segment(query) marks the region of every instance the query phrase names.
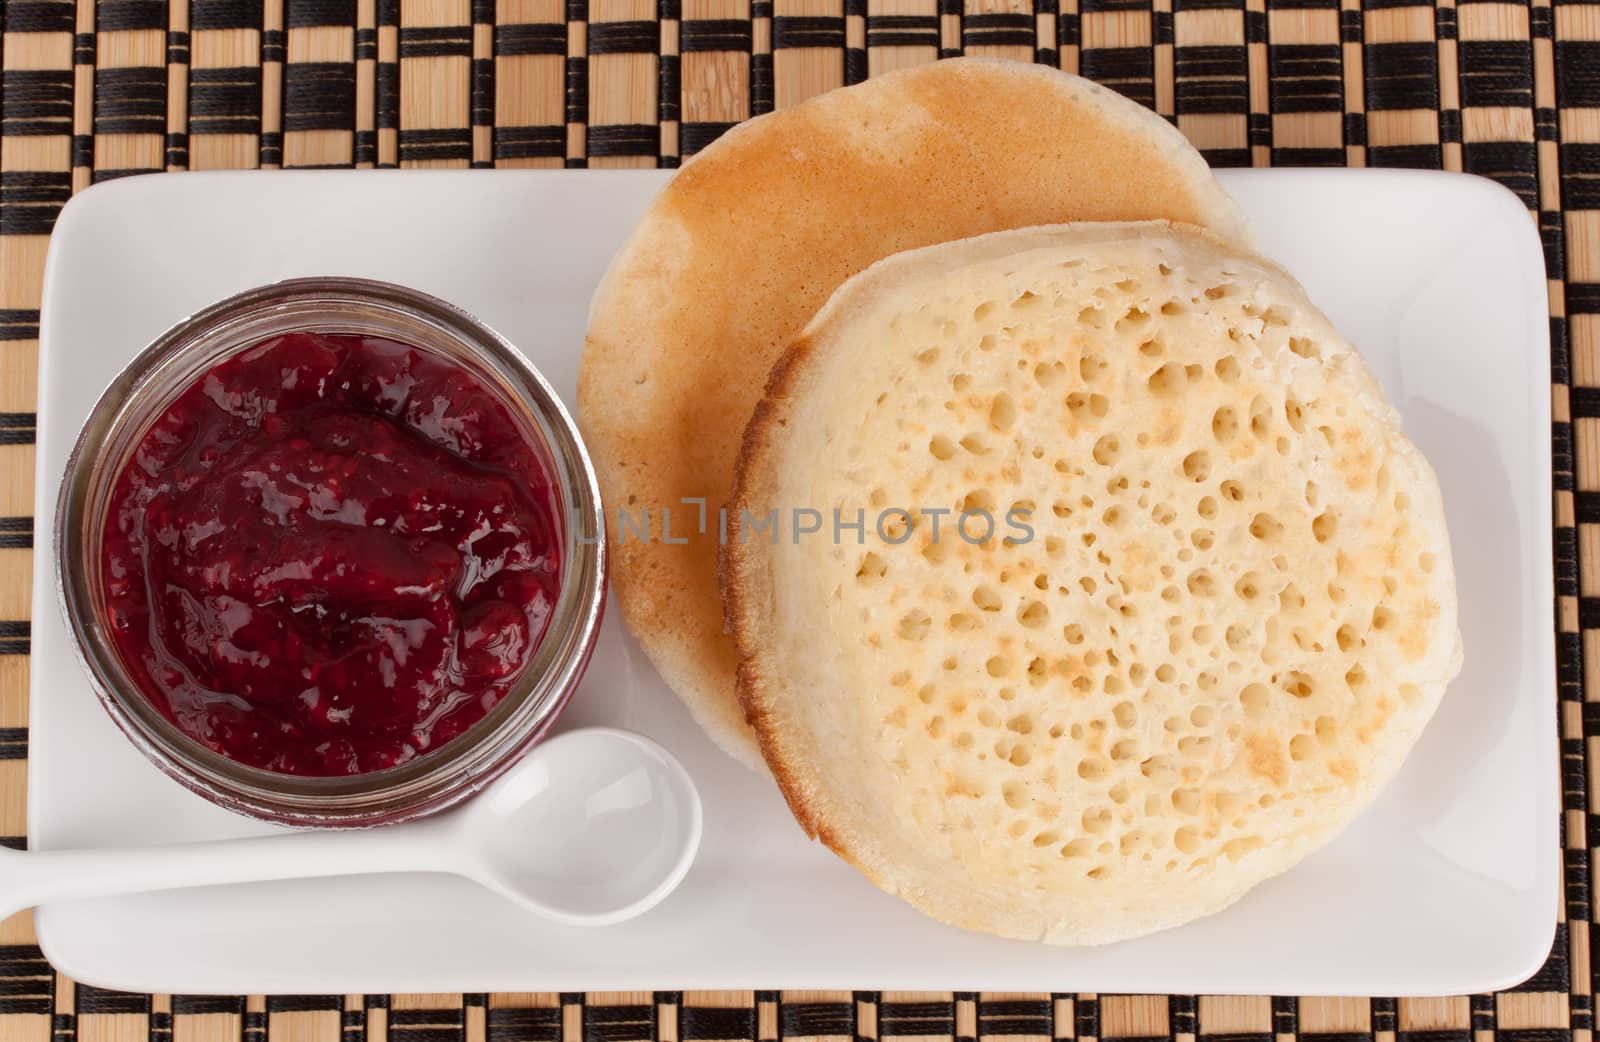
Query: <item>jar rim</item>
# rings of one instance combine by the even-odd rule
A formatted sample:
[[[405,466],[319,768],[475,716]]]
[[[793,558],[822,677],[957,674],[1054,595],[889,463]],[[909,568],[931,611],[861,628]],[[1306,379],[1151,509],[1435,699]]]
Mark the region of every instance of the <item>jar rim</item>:
[[[169,328],[134,358],[99,396],[69,456],[57,501],[54,527],[57,594],[78,657],[109,715],[142,753],[170,776],[207,799],[248,816],[294,825],[363,826],[406,820],[442,809],[478,791],[511,764],[549,728],[576,688],[597,637],[604,606],[606,541],[598,480],[576,424],[544,376],[500,333],[467,311],[427,293],[386,282],[350,277],[314,277],[287,280],[247,290],[210,305]],[[100,617],[99,573],[106,501],[132,450],[159,416],[204,370],[268,337],[294,331],[385,335],[461,366],[496,393],[542,453],[557,495],[562,567],[557,595],[544,636],[517,682],[484,717],[438,748],[391,768],[345,776],[302,776],[275,772],[231,760],[187,734],[161,712],[130,676]]]

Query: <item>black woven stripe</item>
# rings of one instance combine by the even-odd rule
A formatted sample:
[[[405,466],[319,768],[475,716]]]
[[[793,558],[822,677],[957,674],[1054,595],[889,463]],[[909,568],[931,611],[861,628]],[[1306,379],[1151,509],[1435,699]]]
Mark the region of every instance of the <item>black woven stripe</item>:
[[[28,730],[24,727],[0,728],[0,760],[25,759],[27,755],[28,745]]]
[[[567,48],[567,27],[560,23],[501,24],[495,28],[494,51],[497,56],[511,56],[545,54],[550,55],[565,55]]]
[[[1170,995],[1168,1001],[1169,1035],[1174,1037],[1178,1034],[1197,1032],[1197,998],[1193,995]]]
[[[290,29],[327,26],[354,27],[357,16],[357,0],[291,0],[286,5],[286,26]]]
[[[194,135],[227,134],[259,134],[261,125],[260,111],[262,74],[260,67],[249,67],[192,69],[190,75],[189,100],[190,133]]]
[[[1346,146],[1364,146],[1366,142],[1366,125],[1364,113],[1346,113],[1343,120],[1344,138]]]
[[[1273,996],[1270,1001],[1271,1014],[1274,1033],[1280,1035],[1298,1033],[1298,999],[1292,996]]]
[[[1174,16],[1172,11],[1152,11],[1151,16],[1151,30],[1152,46],[1174,46],[1176,41]]]
[[[164,133],[165,127],[166,77],[165,67],[99,68],[95,70],[93,108],[95,133],[102,134]]]
[[[423,129],[404,129],[399,132],[399,158],[403,161],[426,160],[454,160],[471,159],[471,131],[469,127],[455,128]]]
[[[683,21],[680,26],[680,53],[721,51],[747,52],[751,50],[753,32],[751,22],[741,19],[695,19]]]
[[[1247,112],[1249,107],[1247,74],[1248,70],[1247,49],[1243,46],[1216,45],[1210,46],[1178,47],[1175,51],[1176,109],[1178,114],[1219,113],[1227,114]]]
[[[621,53],[655,53],[659,47],[659,25],[653,20],[593,22],[588,27],[588,52],[591,56]]]
[[[558,158],[565,155],[566,130],[564,126],[538,126],[534,127],[496,127],[494,131],[493,152],[495,159]]]
[[[473,58],[471,72],[470,122],[475,127],[493,127],[495,111],[495,64],[492,58]]]
[[[0,341],[33,340],[38,338],[39,311],[31,309],[0,309]],[[5,444],[3,430],[0,430],[0,444]]]
[[[0,171],[0,234],[47,235],[52,229],[56,216],[71,194],[70,171]]]
[[[126,169],[104,168],[97,168],[92,171],[90,183],[97,184],[127,177],[159,172],[153,168],[134,168]]]
[[[896,46],[938,47],[940,39],[939,18],[935,15],[869,15],[866,22],[868,48]]]
[[[260,58],[263,63],[274,62],[280,63],[286,61],[287,38],[285,30],[279,29],[263,29],[260,36]]]
[[[0,413],[0,445],[18,445],[33,444],[36,438],[36,413]],[[33,338],[37,338],[37,313],[33,312],[34,317]],[[23,337],[8,337],[8,339],[23,339]],[[0,311],[0,316],[7,314]]]
[[[964,46],[1001,45],[1026,46],[1031,47],[1035,44],[1035,24],[1033,14],[1024,12],[968,14],[962,20],[962,40]]]
[[[1600,629],[1600,597],[1578,597],[1578,624],[1584,629]]]
[[[1557,75],[1557,103],[1560,108],[1579,108],[1600,107],[1600,41],[1584,40],[1560,40],[1555,43],[1554,52]]]
[[[617,124],[611,125],[588,126],[586,137],[586,154],[591,157],[636,156],[656,156],[659,150],[659,127],[655,124]]]
[[[1077,998],[1074,1003],[1074,1033],[1077,1038],[1093,1037],[1100,1037],[1099,1007],[1097,998]]]
[[[586,57],[573,56],[566,59],[565,66],[565,118],[568,123],[586,123],[588,114],[588,72]]]
[[[1338,44],[1322,45],[1273,45],[1268,51],[1270,106],[1274,113],[1343,111],[1342,55]]]
[[[878,1033],[880,1037],[910,1036],[952,1034],[954,1030],[954,1002],[880,1002],[878,1006]]]
[[[6,136],[40,136],[70,133],[73,103],[73,78],[70,70],[7,70],[0,74],[0,130]]]
[[[706,147],[737,124],[732,122],[685,122],[680,125],[680,151],[684,157],[692,155]]]
[[[595,1005],[586,1007],[584,1019],[584,1042],[647,1042],[656,1035],[655,1009],[653,1005]]]
[[[1600,314],[1600,283],[1580,282],[1569,282],[1566,289],[1566,310],[1568,315],[1593,314]]]
[[[190,17],[190,31],[260,28],[264,21],[263,0],[191,0]]]
[[[1462,132],[1461,113],[1459,109],[1443,109],[1437,113],[1439,139],[1441,143],[1460,143],[1462,139]]]
[[[1589,918],[1588,909],[1590,888],[1588,866],[1591,852],[1585,848],[1563,850],[1564,877],[1563,888],[1566,895],[1567,914],[1570,922],[1587,922]],[[1587,805],[1587,798],[1581,795],[1574,809],[1583,810]],[[1524,1035],[1523,1029],[1514,1029],[1507,1033],[1516,1036]],[[1524,1038],[1521,1042],[1536,1042],[1529,1038]],[[1547,1034],[1552,1034],[1546,1029],[1540,1029]],[[1567,1035],[1561,1032],[1562,1039]]]
[[[682,1006],[679,1015],[679,1037],[687,1042],[691,1040],[728,1040],[755,1039],[757,1026],[755,1008],[719,1008],[695,1006]]]
[[[1461,99],[1462,107],[1487,106],[1529,107],[1533,102],[1532,47],[1529,41],[1485,41],[1471,40],[1458,43]]]
[[[168,31],[166,45],[166,61],[167,65],[178,64],[188,64],[190,60],[190,34],[186,31]]]
[[[1019,1018],[1030,1018],[1053,1023],[1053,1014],[1049,1000],[981,1000],[977,1008],[977,1014],[980,1024],[980,1034],[985,1029],[981,1026],[992,1018],[1014,1019]],[[1047,1027],[1045,1034],[1052,1033]]]
[[[1556,526],[1552,545],[1556,576],[1556,593],[1558,597],[1577,596],[1579,592],[1577,534],[1576,528]]]
[[[390,1010],[389,1022],[392,1027],[454,1027],[464,1023],[464,1015],[460,1007],[447,1008],[401,1009]]]
[[[1079,15],[1073,12],[1059,14],[1057,21],[1057,43],[1060,48],[1075,47],[1079,45],[1081,34],[1081,20]]]
[[[1370,146],[1367,153],[1369,165],[1376,167],[1431,169],[1438,169],[1442,167],[1442,153],[1439,145],[1427,144],[1394,146]]]
[[[429,57],[470,57],[472,52],[472,33],[469,26],[440,26],[436,27],[401,27],[399,35],[399,55],[401,59]]]
[[[769,53],[753,53],[750,60],[750,103],[752,116],[764,114],[773,110],[774,104],[774,73],[773,56]],[[752,4],[752,13],[756,5]]]
[[[99,0],[95,6],[96,29],[100,32],[130,31],[159,29],[167,28],[167,0]]]
[[[1398,1032],[1397,1037],[1404,1042],[1469,1042],[1471,1036],[1469,1029],[1432,1029],[1428,1030],[1415,1030]]]
[[[390,1005],[389,995],[385,994],[365,994],[363,998],[363,1008],[368,1010],[379,1009],[388,1009]],[[380,21],[383,21],[383,4],[380,2]],[[389,0],[383,0],[385,4]],[[394,17],[398,17],[397,11]]]
[[[243,996],[179,995],[173,995],[171,1000],[173,1013],[177,1015],[221,1014],[244,1015],[246,1001]]]
[[[1113,89],[1148,108],[1154,108],[1154,66],[1152,49],[1144,47],[1120,47],[1116,48],[1086,48],[1080,54],[1080,70],[1083,75]]]
[[[1436,45],[1428,41],[1366,44],[1364,55],[1366,73],[1365,104],[1367,111],[1418,109],[1435,109],[1439,107]]]
[[[662,123],[675,122],[681,118],[681,55],[665,54],[658,59],[658,121]]]
[[[1465,171],[1493,178],[1516,193],[1526,206],[1532,209],[1537,206],[1538,198],[1537,163],[1537,146],[1534,142],[1495,141],[1466,143],[1463,147],[1463,166]]]
[[[80,1016],[87,1014],[147,1014],[150,1009],[150,996],[146,994],[136,994],[102,989],[79,983],[76,988],[75,1012]]]
[[[291,994],[268,996],[266,1000],[266,1009],[269,1014],[278,1013],[324,1011],[335,1011],[343,1009],[343,997],[338,995],[315,995]]]
[[[70,0],[12,0],[4,6],[4,31],[11,33],[70,32],[75,28],[75,4]]]
[[[779,16],[774,18],[772,38],[774,49],[817,47],[822,48],[842,48],[845,44],[845,26],[843,17],[821,16]]]
[[[8,977],[31,976],[50,976],[54,972],[37,945],[27,944],[23,945],[0,945],[0,975]]]
[[[1566,211],[1600,209],[1600,144],[1582,143],[1568,143],[1560,145],[1562,204]]]
[[[356,77],[354,64],[347,62],[295,62],[286,64],[283,83],[283,127],[286,132],[318,130],[354,130],[356,117]]]
[[[44,996],[0,998],[0,1015],[21,1014],[45,1016],[51,1013],[53,1006],[51,998]],[[24,837],[0,837],[0,847],[19,850],[26,849]]]
[[[560,1042],[562,1013],[559,1008],[490,1008],[486,1018],[486,1028],[489,1042]]]

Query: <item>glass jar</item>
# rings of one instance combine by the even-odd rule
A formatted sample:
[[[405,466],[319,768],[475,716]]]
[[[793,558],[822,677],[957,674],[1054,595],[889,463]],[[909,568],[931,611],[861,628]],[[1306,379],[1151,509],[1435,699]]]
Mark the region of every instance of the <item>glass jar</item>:
[[[110,385],[94,408],[68,461],[55,518],[58,590],[77,651],[108,713],[135,745],[167,774],[210,801],[251,817],[300,826],[369,826],[406,820],[451,806],[478,791],[506,769],[546,732],[579,683],[598,635],[605,595],[605,535],[597,479],[575,424],[550,386],[535,368],[493,329],[448,303],[414,290],[370,280],[328,277],[291,280],[250,290],[215,304],[172,327],[139,355]],[[184,733],[159,710],[131,678],[110,634],[101,573],[101,545],[112,487],[149,427],[195,380],[222,360],[265,339],[292,331],[381,336],[396,340],[459,365],[498,396],[542,458],[557,493],[556,525],[562,564],[559,590],[544,636],[517,684],[478,723],[440,747],[395,767],[347,777],[310,777],[276,773],[229,760]]]

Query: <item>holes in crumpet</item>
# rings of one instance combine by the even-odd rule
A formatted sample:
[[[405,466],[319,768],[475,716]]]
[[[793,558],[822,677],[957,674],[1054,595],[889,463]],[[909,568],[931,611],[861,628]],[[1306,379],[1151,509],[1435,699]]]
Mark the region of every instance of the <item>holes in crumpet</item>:
[[[1213,415],[1211,428],[1214,438],[1220,443],[1225,443],[1232,440],[1238,434],[1238,418],[1234,409],[1230,406],[1221,406]]]
[[[888,568],[887,562],[875,552],[868,552],[863,557],[856,572],[856,578],[863,583],[869,583],[877,581],[886,575]]]
[[[897,634],[901,639],[911,641],[920,641],[926,638],[931,628],[931,616],[926,612],[920,609],[913,609],[901,618],[897,626]]]
[[[990,407],[989,420],[991,426],[995,431],[1004,432],[1010,430],[1016,419],[1017,411],[1014,402],[1009,394],[1003,391],[995,395]]]
[[[1312,523],[1312,533],[1318,543],[1326,543],[1333,538],[1337,530],[1337,517],[1330,511],[1325,511],[1317,516]]]
[[[1184,476],[1191,481],[1196,483],[1203,482],[1211,473],[1211,459],[1209,453],[1204,450],[1197,450],[1184,457],[1181,466]]]

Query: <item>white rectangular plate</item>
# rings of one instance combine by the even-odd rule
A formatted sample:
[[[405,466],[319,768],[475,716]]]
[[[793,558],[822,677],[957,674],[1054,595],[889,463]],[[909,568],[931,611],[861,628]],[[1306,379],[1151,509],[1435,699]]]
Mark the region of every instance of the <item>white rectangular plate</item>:
[[[1262,171],[1223,175],[1256,227],[1263,251],[1284,263],[1368,358],[1442,482],[1458,569],[1467,665],[1403,771],[1374,807],[1326,849],[1215,917],[1148,938],[1100,949],[1066,950],[969,934],[923,918],[802,837],[772,785],[721,755],[698,731],[614,617],[564,726],[603,722],[644,731],[684,759],[706,797],[703,852],[682,888],[654,912],[623,926],[592,930],[552,926],[462,881],[432,875],[324,880],[187,890],[48,906],[38,917],[39,940],[56,967],[81,981],[139,991],[338,992],[820,987],[848,988],[1415,994],[1487,991],[1530,975],[1547,952],[1555,923],[1558,863],[1548,347],[1542,253],[1532,220],[1510,192],[1470,176],[1366,171]],[[266,831],[190,795],[142,759],[109,722],[74,658],[56,601],[50,523],[65,457],[100,388],[153,337],[191,311],[236,291],[291,276],[345,274],[392,280],[436,294],[476,313],[520,346],[570,401],[591,289],[667,172],[308,172],[180,175],[119,180],[76,197],[62,214],[51,245],[43,304],[29,805],[30,843],[37,849],[142,845]]]

